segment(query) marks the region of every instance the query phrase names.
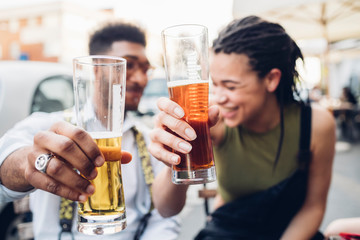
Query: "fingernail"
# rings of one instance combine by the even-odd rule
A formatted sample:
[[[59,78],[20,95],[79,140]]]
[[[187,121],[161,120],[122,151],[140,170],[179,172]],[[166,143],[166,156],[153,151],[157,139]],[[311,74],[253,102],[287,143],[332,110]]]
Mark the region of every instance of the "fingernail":
[[[184,116],[184,112],[183,109],[182,109],[178,107],[177,106],[174,110],[175,115],[179,117],[180,118],[182,118]]]
[[[180,142],[179,145],[180,148],[186,152],[190,152],[192,148],[192,147],[189,143],[185,142]]]
[[[94,169],[89,176],[90,179],[94,179],[97,175],[97,171],[98,170]]]
[[[87,198],[87,196],[85,195],[80,195],[78,199],[80,203],[81,202],[85,202]]]
[[[186,128],[185,131],[186,136],[191,140],[194,140],[196,138],[196,134],[195,131],[189,128]]]
[[[91,194],[93,194],[95,191],[95,187],[94,186],[90,184],[86,189],[86,193]]]
[[[179,157],[177,156],[173,156],[172,155],[171,160],[174,165],[178,164],[179,160]]]
[[[94,164],[98,167],[102,166],[103,165],[105,161],[103,157],[102,156],[98,156],[95,160]]]

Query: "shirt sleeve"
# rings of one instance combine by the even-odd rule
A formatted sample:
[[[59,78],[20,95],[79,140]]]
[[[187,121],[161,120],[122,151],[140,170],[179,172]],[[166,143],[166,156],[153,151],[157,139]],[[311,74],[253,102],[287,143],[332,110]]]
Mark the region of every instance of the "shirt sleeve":
[[[50,128],[52,124],[63,119],[63,115],[62,112],[48,113],[39,113],[41,112],[33,114],[21,121],[16,124],[12,129],[8,130],[0,140],[0,168],[2,164],[10,154],[19,149],[26,146],[32,145],[34,136],[38,131],[46,130]],[[0,184],[0,203],[14,200],[23,197],[31,192],[16,192],[11,190]]]
[[[7,188],[1,184],[0,185],[0,204],[7,203],[5,202],[10,202],[17,199],[20,199],[33,192],[36,189],[30,190],[32,191],[22,192],[18,192],[11,190]]]

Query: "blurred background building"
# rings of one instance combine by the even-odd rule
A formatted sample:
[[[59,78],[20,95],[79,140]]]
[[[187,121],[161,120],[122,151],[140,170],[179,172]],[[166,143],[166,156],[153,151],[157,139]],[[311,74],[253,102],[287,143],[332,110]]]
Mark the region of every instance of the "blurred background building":
[[[252,14],[259,15],[266,19],[281,23],[292,37],[296,39],[306,57],[305,66],[301,71],[305,82],[305,89],[320,88],[324,95],[334,98],[339,98],[343,87],[349,85],[356,96],[360,96],[360,86],[359,82],[360,70],[360,0],[278,0],[274,1],[262,0],[247,1],[243,0],[225,0],[220,2],[215,0],[179,1],[154,0],[148,1],[134,0],[130,1],[120,0],[93,1],[79,0],[34,0],[30,1],[18,0],[0,2],[0,60],[12,60],[16,59],[70,63],[73,57],[87,54],[87,47],[88,37],[92,30],[102,22],[109,20],[120,19],[135,22],[145,27],[148,31],[148,46],[149,58],[155,66],[162,66],[162,54],[160,34],[162,29],[168,26],[183,23],[196,23],[206,25],[209,29],[209,38],[211,42],[221,28],[233,19]]]
[[[99,22],[113,17],[113,10],[93,9],[87,8],[78,4],[67,1],[44,1],[43,3],[33,4],[29,2],[23,5],[16,5],[5,8],[2,8],[0,3],[0,59],[5,60],[29,60],[59,62],[67,62],[77,55],[84,55],[87,50],[86,40],[88,36],[88,31]]]

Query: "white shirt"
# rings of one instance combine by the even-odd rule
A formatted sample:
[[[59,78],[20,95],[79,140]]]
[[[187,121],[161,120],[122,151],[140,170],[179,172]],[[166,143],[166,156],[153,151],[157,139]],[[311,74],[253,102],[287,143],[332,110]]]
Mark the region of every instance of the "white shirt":
[[[139,223],[140,218],[147,213],[150,206],[150,196],[148,188],[145,182],[134,136],[130,128],[134,126],[144,135],[145,143],[149,142],[148,134],[149,129],[134,117],[127,115],[124,121],[122,143],[122,149],[131,153],[133,157],[131,163],[122,165],[122,178],[124,186],[125,203],[126,207],[127,225],[126,229],[116,234],[99,236],[90,236],[77,232],[76,227],[76,216],[74,217],[73,232],[76,240],[95,239],[107,239],[128,240],[132,239]],[[33,137],[38,131],[49,129],[51,125],[64,119],[63,112],[58,112],[54,113],[35,113],[19,123],[12,129],[5,134],[0,140],[0,165],[5,160],[7,156],[17,149],[25,146],[32,145]],[[36,240],[57,240],[60,231],[59,218],[59,213],[60,197],[41,190],[35,190],[30,195],[30,207],[33,213],[33,225],[34,235]],[[147,227],[141,238],[145,240],[165,240],[176,239],[180,230],[179,221],[177,217],[167,218],[162,218],[155,208],[153,211]],[[10,201],[24,196],[30,192],[22,193],[12,191],[0,184],[0,202]],[[165,165],[151,156],[151,162],[155,177]],[[61,239],[71,239],[69,234],[65,233]]]

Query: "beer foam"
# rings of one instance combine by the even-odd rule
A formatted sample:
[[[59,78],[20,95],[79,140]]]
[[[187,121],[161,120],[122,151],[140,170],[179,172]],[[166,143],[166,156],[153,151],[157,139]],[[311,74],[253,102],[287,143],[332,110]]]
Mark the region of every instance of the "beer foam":
[[[168,82],[167,83],[167,87],[169,88],[173,87],[189,85],[192,84],[207,83],[210,81],[208,80],[176,80]]]
[[[111,138],[122,137],[122,133],[112,132],[107,132],[103,131],[105,132],[89,132],[90,136],[94,139],[106,139]]]

